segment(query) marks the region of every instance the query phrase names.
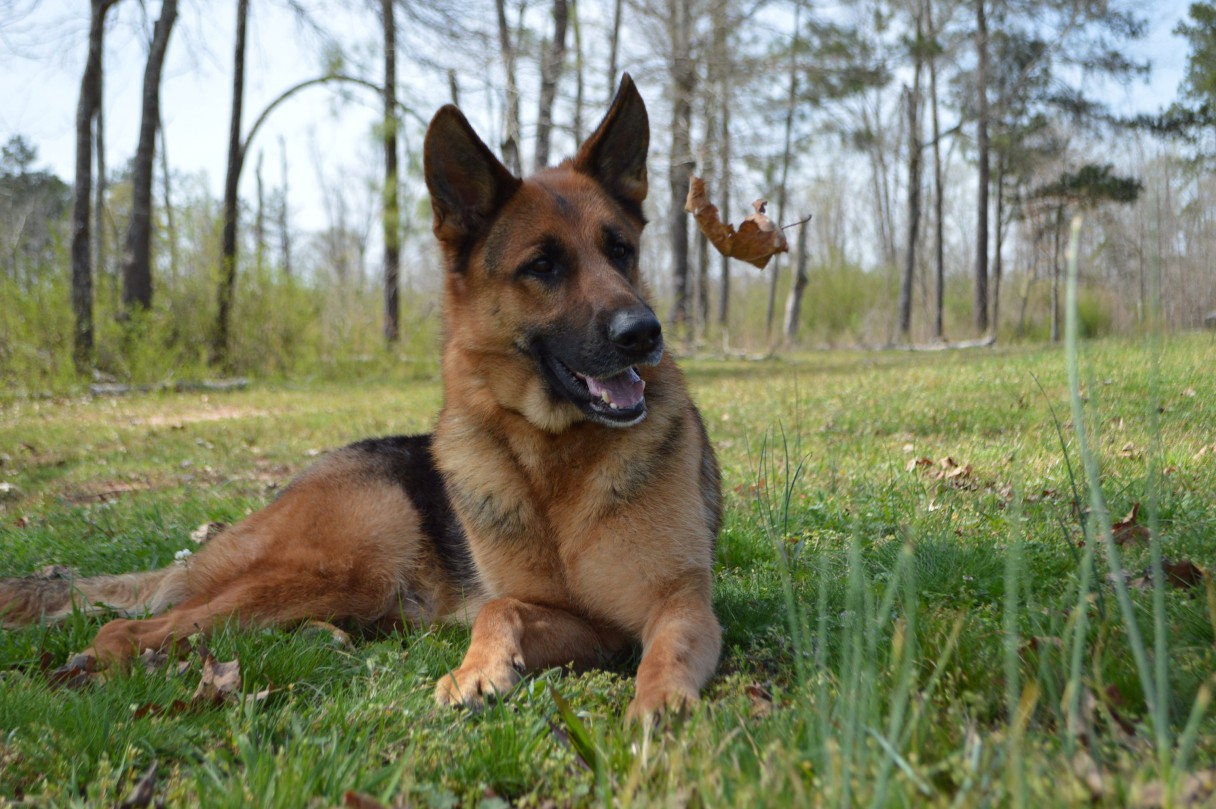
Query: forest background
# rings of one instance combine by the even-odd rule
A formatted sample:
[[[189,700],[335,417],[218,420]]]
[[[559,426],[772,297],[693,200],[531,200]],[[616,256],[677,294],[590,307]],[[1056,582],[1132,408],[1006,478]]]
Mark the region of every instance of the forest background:
[[[599,120],[623,70],[631,71],[649,104],[652,125],[651,186],[643,266],[675,347],[685,352],[766,354],[804,345],[884,346],[1059,339],[1060,274],[1069,218],[1084,212],[1081,319],[1085,335],[1135,334],[1159,322],[1169,329],[1200,329],[1215,319],[1216,200],[1210,160],[1216,150],[1216,8],[1211,4],[998,0],[842,0],[827,5],[789,0],[470,0],[447,2],[240,0],[233,4],[91,0],[91,4],[0,2],[0,59],[6,74],[0,125],[0,388],[12,395],[74,389],[90,381],[156,384],[229,375],[339,377],[436,369],[441,279],[421,172],[421,133],[439,104],[456,101],[511,168],[525,173],[569,154]],[[737,223],[761,197],[792,248],[762,271],[715,255],[683,209],[691,173],[704,177],[725,218]]]

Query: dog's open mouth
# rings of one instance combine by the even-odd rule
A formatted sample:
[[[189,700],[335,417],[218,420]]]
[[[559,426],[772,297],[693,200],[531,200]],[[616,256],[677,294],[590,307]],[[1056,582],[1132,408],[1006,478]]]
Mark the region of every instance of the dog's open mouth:
[[[628,367],[615,373],[601,376],[593,376],[576,371],[550,354],[542,362],[556,390],[595,421],[613,426],[629,426],[639,422],[646,416],[645,384],[634,367]]]

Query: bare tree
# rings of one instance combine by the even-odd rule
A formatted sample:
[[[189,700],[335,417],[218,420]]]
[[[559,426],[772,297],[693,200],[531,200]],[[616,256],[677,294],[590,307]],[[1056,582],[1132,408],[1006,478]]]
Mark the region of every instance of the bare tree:
[[[75,190],[72,219],[71,264],[71,295],[74,320],[73,359],[78,373],[85,373],[91,368],[94,346],[93,313],[93,285],[90,250],[90,222],[93,122],[100,100],[105,15],[117,0],[91,0],[90,23],[86,64],[82,78],[76,118],[76,147]]]
[[[521,138],[520,95],[518,88],[516,72],[516,52],[511,31],[506,14],[506,0],[496,0],[496,6],[500,52],[505,74],[507,102],[506,109],[506,131],[501,150],[505,165],[516,176],[521,174],[520,142]]]
[[[279,140],[281,163],[281,177],[282,185],[280,193],[280,205],[278,211],[278,225],[280,241],[282,268],[283,274],[290,279],[292,275],[292,246],[290,229],[289,176],[286,147],[284,138],[280,135]]]
[[[801,318],[801,309],[804,292],[809,282],[808,264],[809,260],[807,243],[808,239],[809,222],[805,221],[808,217],[803,217],[804,221],[799,226],[796,248],[795,273],[792,285],[787,300],[784,325],[784,331],[785,339],[791,343],[796,340]]]
[[[944,336],[943,322],[944,306],[944,186],[941,147],[942,134],[940,125],[937,75],[939,31],[935,28],[932,13],[934,0],[925,0],[926,24],[933,41],[932,49],[928,60],[934,168],[934,262],[935,276],[934,299],[934,336],[941,340]]]
[[[565,59],[566,45],[566,33],[568,25],[569,11],[566,0],[554,0],[552,14],[554,27],[553,38],[543,50],[541,60],[541,80],[537,124],[534,169],[548,167],[553,123],[553,110],[556,97],[557,85],[561,75]]]
[[[794,118],[798,95],[798,54],[800,42],[800,33],[802,4],[798,1],[795,5],[795,14],[792,40],[790,50],[787,101],[784,122],[784,137],[781,161],[781,179],[778,187],[776,216],[778,224],[783,221],[788,193],[789,174],[793,157],[792,139]],[[765,339],[771,343],[775,311],[776,294],[780,276],[780,258],[776,257],[772,264],[765,320]]]
[[[160,122],[159,105],[162,68],[172,30],[177,14],[177,0],[163,0],[160,17],[155,24],[144,75],[141,124],[138,145],[133,163],[132,182],[132,207],[123,262],[123,286],[122,303],[125,312],[135,307],[149,309],[152,300],[151,237],[152,188],[157,134]]]
[[[610,35],[610,52],[607,81],[607,103],[611,103],[617,88],[618,56],[623,5],[623,0],[615,0]]]
[[[671,315],[671,322],[678,327],[687,326],[689,317],[688,304],[689,247],[688,242],[688,217],[683,207],[692,168],[691,139],[692,102],[696,84],[696,64],[692,57],[692,17],[691,0],[668,0],[669,23],[669,35],[671,46],[670,74],[672,83],[672,100],[671,144],[669,178],[671,215],[670,230],[675,295]]]
[[[234,48],[233,91],[230,121],[227,168],[224,191],[221,274],[218,289],[218,311],[216,331],[213,338],[212,360],[218,364],[227,363],[231,311],[235,289],[238,210],[238,186],[242,159],[241,122],[243,103],[246,36],[249,0],[237,0],[236,38]]]
[[[975,0],[976,23],[975,44],[977,52],[976,101],[977,158],[978,164],[975,283],[973,309],[975,329],[982,336],[989,328],[988,292],[988,246],[989,224],[988,220],[990,169],[989,158],[988,45],[986,0]]]
[[[914,38],[912,43],[913,81],[911,88],[905,86],[903,97],[907,119],[908,170],[907,191],[907,227],[904,256],[904,264],[899,291],[898,308],[898,326],[900,335],[906,342],[911,336],[912,295],[917,257],[916,253],[921,213],[921,171],[923,146],[921,136],[921,83],[924,59],[924,40],[923,7],[918,0],[913,13]]]
[[[392,0],[381,0],[381,11],[384,41],[383,146],[385,177],[383,195],[382,228],[384,245],[383,282],[384,308],[384,336],[387,343],[398,342],[400,314],[399,291],[400,237],[400,215],[398,201],[397,120],[395,85],[396,81],[396,30]]]

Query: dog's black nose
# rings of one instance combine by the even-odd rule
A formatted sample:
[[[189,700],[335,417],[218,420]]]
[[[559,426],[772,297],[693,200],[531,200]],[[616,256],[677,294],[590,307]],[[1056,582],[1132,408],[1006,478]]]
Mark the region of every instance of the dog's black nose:
[[[608,325],[608,338],[619,348],[637,358],[645,357],[662,345],[662,326],[654,314],[647,306],[619,311],[613,315]]]

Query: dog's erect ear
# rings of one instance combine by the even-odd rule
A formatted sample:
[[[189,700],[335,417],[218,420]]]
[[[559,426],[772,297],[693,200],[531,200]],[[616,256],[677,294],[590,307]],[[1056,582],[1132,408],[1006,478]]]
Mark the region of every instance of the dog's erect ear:
[[[424,171],[433,209],[433,232],[440,241],[447,244],[458,245],[473,239],[515,192],[521,183],[494,155],[478,136],[459,109],[452,105],[446,105],[435,114],[427,130],[424,146]]]
[[[649,123],[645,105],[631,77],[626,73],[622,78],[617,94],[606,116],[594,133],[585,141],[573,159],[573,166],[576,170],[593,177],[623,201],[639,207],[647,195],[648,185],[646,162],[649,142]]]

